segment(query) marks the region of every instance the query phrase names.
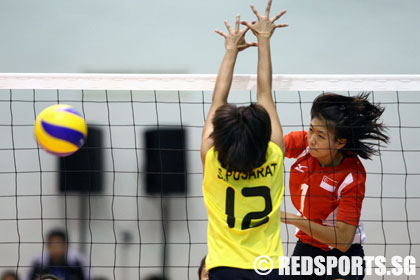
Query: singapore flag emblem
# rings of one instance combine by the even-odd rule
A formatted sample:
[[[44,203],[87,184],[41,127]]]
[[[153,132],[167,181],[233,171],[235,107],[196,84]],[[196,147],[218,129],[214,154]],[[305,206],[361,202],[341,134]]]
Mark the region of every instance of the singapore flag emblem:
[[[335,189],[338,184],[338,181],[333,180],[330,178],[326,176],[324,176],[321,182],[320,186],[324,189],[330,192],[334,192]]]

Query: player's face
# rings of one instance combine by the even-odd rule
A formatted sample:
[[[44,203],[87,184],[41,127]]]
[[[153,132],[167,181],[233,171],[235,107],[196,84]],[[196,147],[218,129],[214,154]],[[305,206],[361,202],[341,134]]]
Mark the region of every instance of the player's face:
[[[206,271],[205,266],[201,273],[200,278],[200,280],[208,280],[209,278],[208,272]]]
[[[207,280],[209,279],[209,275],[206,269],[206,265],[204,264],[203,268],[200,275],[200,280]]]
[[[331,164],[338,153],[340,148],[341,148],[345,145],[341,141],[337,141],[335,135],[331,131],[327,129],[327,124],[325,120],[322,120],[315,117],[312,119],[308,133],[308,139],[309,151],[312,156],[318,159],[318,160],[323,166]]]

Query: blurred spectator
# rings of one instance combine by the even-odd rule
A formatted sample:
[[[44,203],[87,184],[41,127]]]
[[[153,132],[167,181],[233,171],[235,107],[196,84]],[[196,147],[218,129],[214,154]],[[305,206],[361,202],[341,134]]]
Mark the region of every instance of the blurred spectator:
[[[66,233],[61,230],[52,230],[47,237],[47,246],[46,244],[47,251],[41,256],[34,260],[28,279],[29,280],[50,279],[56,279],[54,278],[42,278],[49,274],[55,276],[60,280],[87,280],[88,271],[83,258],[80,253],[68,249],[68,239]]]
[[[19,278],[16,273],[15,271],[7,271],[3,273],[0,279],[1,280],[19,280]]]
[[[41,276],[38,278],[36,279],[39,280],[60,280],[59,278],[55,277],[56,276],[50,274],[46,274],[46,275]]]

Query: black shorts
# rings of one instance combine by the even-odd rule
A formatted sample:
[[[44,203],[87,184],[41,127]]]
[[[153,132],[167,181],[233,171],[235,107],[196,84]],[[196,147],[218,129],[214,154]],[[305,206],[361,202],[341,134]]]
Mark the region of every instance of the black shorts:
[[[273,269],[271,273],[263,276],[258,274],[253,270],[235,268],[227,267],[217,267],[209,270],[209,280],[277,280],[282,279],[277,269]]]
[[[317,256],[325,256],[323,257],[331,256],[338,257],[345,256],[349,257],[356,256],[364,257],[364,252],[363,248],[361,244],[354,244],[344,253],[335,248],[329,251],[325,251],[317,247],[301,242],[299,239],[293,252],[293,256],[308,256],[314,258]],[[339,273],[338,268],[334,268],[336,269],[332,269],[332,275],[319,276],[315,275],[301,276],[288,276],[287,279],[300,280],[328,280],[337,279],[356,280],[360,280],[365,277],[362,275],[351,275],[341,276]],[[363,268],[365,268],[365,265],[363,261]]]

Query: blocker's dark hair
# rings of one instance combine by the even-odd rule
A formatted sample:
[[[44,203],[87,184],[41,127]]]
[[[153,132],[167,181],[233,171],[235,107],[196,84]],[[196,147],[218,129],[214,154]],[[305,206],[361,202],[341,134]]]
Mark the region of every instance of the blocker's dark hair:
[[[218,152],[218,159],[224,169],[245,173],[249,172],[261,165],[266,161],[266,152],[271,136],[271,125],[270,118],[266,110],[261,106],[257,104],[252,104],[248,106],[238,107],[232,104],[225,104],[216,110],[213,120],[213,133],[209,136],[213,138],[215,150]]]
[[[347,139],[345,146],[341,150],[346,151],[350,151],[364,159],[370,159],[377,151],[376,147],[380,145],[380,142],[388,143],[389,138],[385,133],[386,129],[383,124],[379,119],[384,111],[380,104],[374,104],[368,101],[370,92],[363,92],[356,96],[345,96],[333,93],[325,93],[318,96],[313,102],[311,112],[311,119],[316,118],[327,121],[327,129],[334,134],[336,139]]]

